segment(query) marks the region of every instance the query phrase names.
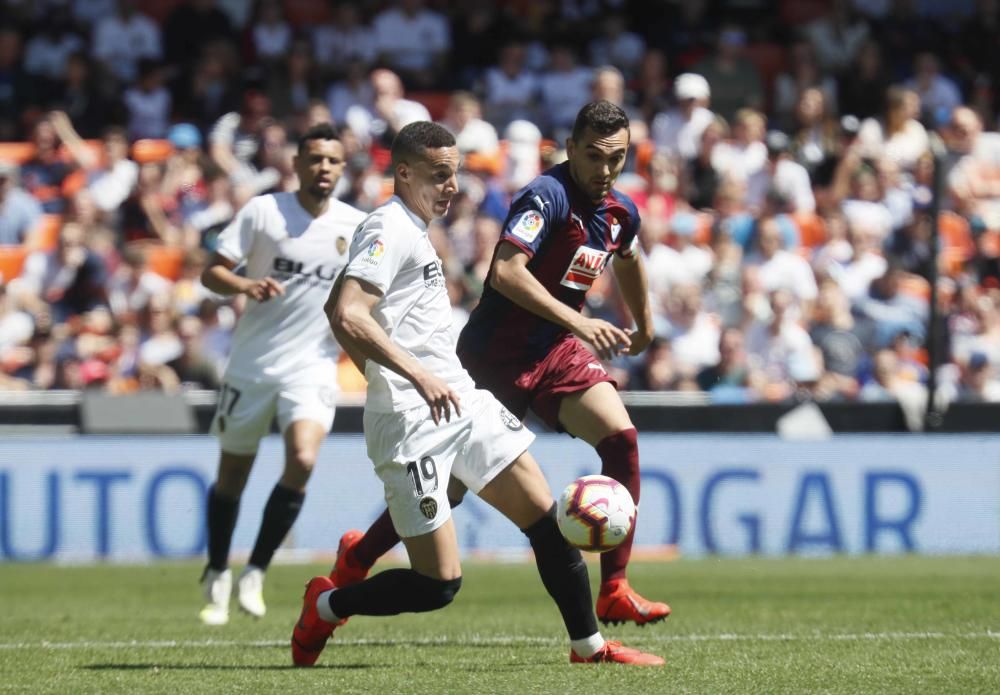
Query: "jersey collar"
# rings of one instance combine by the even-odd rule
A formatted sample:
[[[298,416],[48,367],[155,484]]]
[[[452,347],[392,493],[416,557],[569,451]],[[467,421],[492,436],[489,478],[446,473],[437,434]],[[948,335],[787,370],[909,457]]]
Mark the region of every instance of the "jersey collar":
[[[410,218],[414,225],[419,229],[425,232],[427,231],[429,225],[413,212],[408,207],[402,199],[398,195],[394,194],[390,199],[390,202],[396,202]]]

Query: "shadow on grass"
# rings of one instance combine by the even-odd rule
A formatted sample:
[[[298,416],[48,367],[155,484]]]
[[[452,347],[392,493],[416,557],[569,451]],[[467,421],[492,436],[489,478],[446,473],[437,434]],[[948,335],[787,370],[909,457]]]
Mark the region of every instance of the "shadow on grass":
[[[257,665],[235,664],[167,663],[131,663],[125,664],[105,663],[83,665],[81,668],[92,671],[145,671],[160,670],[164,671],[181,670],[238,671],[248,670],[269,671],[281,671],[308,670],[290,664],[276,665],[263,664]],[[321,669],[338,670],[362,670],[382,667],[377,664],[319,664],[309,668],[313,670]]]

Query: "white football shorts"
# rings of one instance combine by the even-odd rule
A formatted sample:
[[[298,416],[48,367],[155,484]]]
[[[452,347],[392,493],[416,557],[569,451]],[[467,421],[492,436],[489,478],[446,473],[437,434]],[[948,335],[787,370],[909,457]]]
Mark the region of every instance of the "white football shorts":
[[[454,475],[475,494],[525,452],[535,436],[489,392],[477,389],[460,393],[462,415],[435,425],[427,405],[396,413],[364,412],[364,428],[368,453],[384,486],[386,500],[394,526],[401,537],[412,537],[429,533],[443,525],[451,515],[447,494],[449,477]]]
[[[329,431],[334,420],[338,388],[335,368],[308,369],[279,382],[259,382],[226,376],[219,392],[217,408],[212,424],[212,433],[217,436],[224,452],[240,455],[252,455],[257,452],[260,440],[270,432],[272,419],[277,416],[279,428],[283,434],[291,422],[303,420],[315,421]]]

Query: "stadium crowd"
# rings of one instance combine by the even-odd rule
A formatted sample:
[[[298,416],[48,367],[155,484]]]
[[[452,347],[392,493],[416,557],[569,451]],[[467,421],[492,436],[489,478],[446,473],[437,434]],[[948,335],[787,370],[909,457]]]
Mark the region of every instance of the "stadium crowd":
[[[216,388],[242,301],[212,295],[198,280],[220,231],[252,195],[297,187],[291,163],[298,134],[319,121],[341,126],[349,160],[335,195],[366,211],[390,194],[388,147],[396,130],[413,120],[436,119],[455,133],[464,158],[460,196],[431,235],[444,262],[458,330],[479,296],[511,194],[564,156],[563,144],[579,106],[599,97],[621,104],[631,117],[632,145],[618,188],[634,197],[643,215],[641,238],[657,320],[657,338],[645,355],[609,363],[622,389],[704,391],[716,402],[803,400],[925,401],[930,345],[941,355],[939,399],[1000,401],[1000,63],[994,56],[1000,31],[998,0],[683,0],[541,0],[498,2],[239,0],[0,0],[0,389],[142,389]],[[630,323],[613,283],[604,277],[590,294],[589,312],[620,324]],[[938,248],[933,248],[935,146],[942,166]],[[930,282],[936,269],[941,331],[928,336]],[[342,386],[361,389],[360,376],[345,361]]]

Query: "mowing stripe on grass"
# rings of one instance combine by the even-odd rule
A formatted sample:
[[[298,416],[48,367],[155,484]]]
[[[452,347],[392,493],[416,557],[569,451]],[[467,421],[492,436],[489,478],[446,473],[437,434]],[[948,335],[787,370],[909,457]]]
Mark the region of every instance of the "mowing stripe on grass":
[[[979,632],[949,633],[945,632],[884,632],[812,634],[779,633],[769,634],[739,634],[733,633],[643,636],[634,641],[646,643],[665,642],[742,641],[754,642],[799,641],[933,640],[946,639],[1000,639],[1000,631],[987,630]],[[288,647],[289,640],[159,640],[50,642],[46,641],[0,643],[0,650],[35,649],[46,650],[107,649],[220,648],[267,648]],[[351,639],[337,640],[337,644],[346,646],[467,645],[509,646],[514,645],[556,645],[565,643],[566,639],[525,636],[497,636],[489,637],[469,636],[458,638],[371,639]]]

